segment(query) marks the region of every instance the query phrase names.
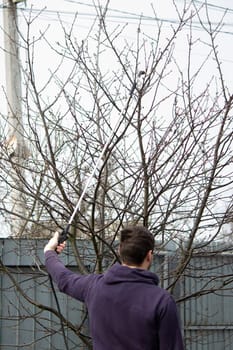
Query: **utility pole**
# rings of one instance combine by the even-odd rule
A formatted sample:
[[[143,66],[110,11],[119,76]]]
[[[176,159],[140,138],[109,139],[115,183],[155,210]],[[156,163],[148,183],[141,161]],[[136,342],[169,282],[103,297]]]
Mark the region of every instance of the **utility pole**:
[[[6,87],[7,107],[8,135],[6,144],[11,166],[10,175],[10,198],[9,209],[11,213],[10,217],[11,235],[15,237],[21,237],[24,233],[26,218],[26,208],[25,201],[23,197],[23,193],[24,165],[26,157],[26,149],[25,144],[22,111],[21,71],[19,53],[19,46],[17,22],[17,3],[23,1],[11,0],[3,0],[3,13],[4,35],[5,58],[6,74]]]

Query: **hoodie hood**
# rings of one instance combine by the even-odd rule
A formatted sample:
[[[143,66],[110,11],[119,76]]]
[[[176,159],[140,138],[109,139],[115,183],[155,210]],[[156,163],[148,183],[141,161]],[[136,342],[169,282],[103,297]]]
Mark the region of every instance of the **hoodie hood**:
[[[120,265],[119,263],[115,263],[104,275],[104,279],[106,284],[112,284],[129,282],[132,283],[145,283],[149,284],[158,285],[159,281],[159,279],[157,275],[147,270],[142,269],[138,268],[131,268],[124,265]]]

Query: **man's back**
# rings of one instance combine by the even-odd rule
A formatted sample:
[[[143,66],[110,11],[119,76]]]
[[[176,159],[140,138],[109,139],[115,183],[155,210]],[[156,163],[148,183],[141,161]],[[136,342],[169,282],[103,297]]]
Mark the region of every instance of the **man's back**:
[[[94,348],[98,350],[116,349],[121,350],[134,350],[141,349],[141,350],[160,349],[156,345],[158,342],[158,330],[156,326],[156,313],[155,304],[159,302],[163,297],[160,289],[157,285],[158,281],[156,276],[146,271],[130,268],[116,264],[105,273],[101,278],[97,279],[89,291],[86,302],[89,312],[91,332],[94,340]]]
[[[74,273],[65,268],[55,252],[56,247],[61,252],[64,246],[58,246],[58,235],[54,236],[45,247],[46,265],[48,271],[61,291],[85,303],[89,313],[90,329],[95,350],[184,350],[176,306],[175,302],[169,293],[158,286],[158,277],[149,271],[153,258],[155,244],[153,234],[144,226],[130,226],[121,230],[119,253],[122,264],[114,264],[105,274],[98,274],[82,275]]]
[[[118,264],[113,265],[105,274],[79,275],[72,272],[65,268],[59,261],[58,257],[52,252],[47,252],[46,266],[49,272],[56,276],[56,282],[61,291],[85,303],[88,309],[90,329],[94,347],[95,350],[183,350],[182,341],[176,307],[175,303],[169,293],[158,286],[158,277],[149,271],[136,268],[132,268]]]
[[[171,349],[182,350],[182,340],[179,330],[178,319],[170,318],[171,314],[175,314],[177,316],[175,303],[169,294],[164,290],[158,286],[158,279],[156,275],[148,271],[140,269],[133,269],[123,265],[116,264],[105,273],[101,278],[97,279],[88,292],[86,303],[89,311],[91,332],[94,340],[94,348],[98,350],[105,350],[109,349],[114,350],[148,350]],[[161,329],[164,334],[169,333],[169,337],[162,339],[160,335]],[[169,338],[173,340],[169,344]],[[169,318],[165,317],[168,312]]]

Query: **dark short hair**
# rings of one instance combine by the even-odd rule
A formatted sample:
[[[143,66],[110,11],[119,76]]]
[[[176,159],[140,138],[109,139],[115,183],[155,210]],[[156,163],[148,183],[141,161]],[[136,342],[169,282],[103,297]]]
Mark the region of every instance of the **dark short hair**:
[[[130,226],[121,230],[120,243],[120,256],[123,263],[129,264],[141,265],[144,260],[148,252],[149,251],[154,249],[154,237],[150,231],[146,227],[142,226]]]

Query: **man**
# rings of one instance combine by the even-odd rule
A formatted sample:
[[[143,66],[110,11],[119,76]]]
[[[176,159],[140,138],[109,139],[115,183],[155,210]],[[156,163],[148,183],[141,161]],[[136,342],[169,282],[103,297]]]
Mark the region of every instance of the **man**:
[[[58,233],[51,239],[45,247],[46,268],[58,286],[59,290],[85,303],[88,308],[90,329],[94,350],[184,350],[176,305],[171,295],[165,290],[158,286],[158,276],[149,271],[152,262],[154,246],[154,238],[148,229],[142,226],[132,226],[121,230],[119,253],[122,264],[116,263],[103,274],[97,274],[83,275],[71,272],[60,261],[55,249],[59,254],[64,248],[65,244],[58,245]]]

